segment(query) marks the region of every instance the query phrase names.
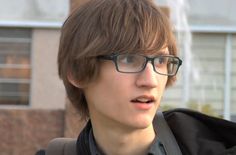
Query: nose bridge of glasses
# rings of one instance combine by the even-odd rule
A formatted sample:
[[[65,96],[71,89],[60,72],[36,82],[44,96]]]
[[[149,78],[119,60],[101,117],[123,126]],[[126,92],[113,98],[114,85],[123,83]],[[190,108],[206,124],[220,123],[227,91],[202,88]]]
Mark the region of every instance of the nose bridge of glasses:
[[[149,61],[150,63],[150,64],[152,67],[153,71],[155,71],[155,67],[154,62],[155,57],[152,57],[142,56],[145,57],[145,61],[143,65],[143,69],[141,70],[145,70],[148,64]]]

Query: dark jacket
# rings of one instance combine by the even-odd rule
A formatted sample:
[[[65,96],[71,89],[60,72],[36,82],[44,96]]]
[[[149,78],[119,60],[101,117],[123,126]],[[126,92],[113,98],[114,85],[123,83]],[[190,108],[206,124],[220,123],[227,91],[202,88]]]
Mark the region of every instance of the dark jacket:
[[[183,155],[236,155],[236,123],[217,118],[208,116],[201,113],[190,110],[184,109],[176,109],[163,112],[166,121],[174,135],[175,138]],[[89,149],[89,144],[86,144],[82,139],[81,143],[83,146],[82,148],[86,150]],[[87,134],[79,135],[85,138],[83,139],[88,139]],[[73,144],[72,148],[76,148],[76,138]],[[86,132],[86,128],[82,131]],[[89,153],[85,153],[85,155],[89,155]],[[79,141],[78,139],[77,145]],[[43,151],[40,153],[44,153]]]
[[[194,111],[183,109],[176,109],[164,112],[164,116],[174,135],[181,150],[184,155],[236,155],[236,123],[213,117],[208,116]]]

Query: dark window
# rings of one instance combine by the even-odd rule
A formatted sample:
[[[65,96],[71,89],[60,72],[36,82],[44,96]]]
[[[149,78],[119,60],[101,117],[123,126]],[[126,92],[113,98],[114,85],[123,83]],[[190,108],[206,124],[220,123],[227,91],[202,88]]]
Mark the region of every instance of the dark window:
[[[31,66],[30,58],[31,56],[31,29],[3,28],[0,28],[0,105],[28,105],[29,103],[30,86]]]

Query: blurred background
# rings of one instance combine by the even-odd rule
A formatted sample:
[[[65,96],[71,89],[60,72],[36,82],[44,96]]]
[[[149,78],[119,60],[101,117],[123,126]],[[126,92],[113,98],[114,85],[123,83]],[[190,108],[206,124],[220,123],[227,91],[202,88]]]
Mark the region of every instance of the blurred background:
[[[49,140],[56,137],[76,137],[84,124],[79,118],[72,106],[67,101],[63,85],[57,75],[57,65],[56,61],[58,49],[61,25],[72,9],[89,0],[0,0],[0,115],[0,155],[33,155],[35,151],[46,147]],[[159,0],[155,0],[166,12],[173,23],[173,30],[176,36],[180,52],[180,56],[184,62],[179,71],[177,84],[167,89],[161,105],[163,110],[174,108],[189,108],[214,116],[223,118],[232,121],[236,121],[236,10],[236,1],[232,0]]]

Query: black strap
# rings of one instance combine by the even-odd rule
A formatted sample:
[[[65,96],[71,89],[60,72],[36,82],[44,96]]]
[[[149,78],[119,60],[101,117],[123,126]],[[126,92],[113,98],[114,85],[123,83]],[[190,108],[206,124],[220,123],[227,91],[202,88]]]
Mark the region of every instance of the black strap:
[[[162,112],[160,111],[158,111],[156,117],[155,115],[153,124],[155,129],[157,133],[158,138],[159,138],[163,145],[167,155],[182,155],[182,154],[179,147],[177,142],[174,136],[165,119]]]
[[[46,151],[46,155],[76,155],[76,139],[70,138],[56,138],[51,141],[50,141]]]

